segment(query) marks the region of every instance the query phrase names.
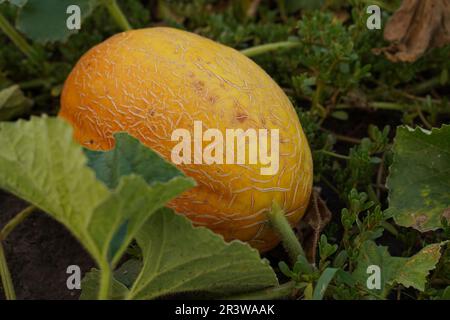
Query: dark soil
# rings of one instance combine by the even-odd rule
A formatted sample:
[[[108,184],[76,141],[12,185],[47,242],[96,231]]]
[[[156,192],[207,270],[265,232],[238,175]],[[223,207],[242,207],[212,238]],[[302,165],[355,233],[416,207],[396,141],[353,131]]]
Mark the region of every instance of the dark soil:
[[[81,269],[83,274],[95,265],[93,261],[71,234],[60,224],[41,211],[36,211],[12,232],[4,242],[5,252],[18,299],[42,299],[46,300],[61,299],[77,299],[81,290],[68,290],[66,284],[67,277],[66,270],[69,265],[78,265]],[[0,229],[4,226],[12,217],[26,207],[27,203],[0,190]],[[0,290],[0,299],[4,299],[3,290]]]

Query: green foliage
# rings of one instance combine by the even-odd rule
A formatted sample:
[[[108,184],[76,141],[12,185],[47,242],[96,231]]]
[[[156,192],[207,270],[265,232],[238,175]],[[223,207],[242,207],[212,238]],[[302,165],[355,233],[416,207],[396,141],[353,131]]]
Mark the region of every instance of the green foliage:
[[[372,241],[368,240],[361,245],[358,261],[358,265],[352,276],[362,285],[365,285],[368,278],[367,272],[369,265],[375,265],[379,267],[381,272],[381,278],[380,289],[371,289],[382,297],[385,297],[394,283],[401,284],[406,287],[413,287],[421,291],[425,290],[426,279],[430,271],[435,268],[441,256],[441,247],[443,243],[434,244],[427,246],[415,255],[409,258],[392,257],[388,252],[386,247],[378,246]]]
[[[277,260],[271,261],[295,286],[294,294],[305,299],[381,299],[386,298],[449,299],[450,253],[444,242],[450,239],[449,204],[449,113],[448,95],[450,60],[450,46],[434,49],[413,63],[393,63],[381,55],[374,54],[372,49],[386,46],[382,30],[367,30],[365,23],[367,17],[365,1],[326,1],[282,0],[271,2],[261,1],[254,14],[249,11],[251,1],[196,0],[192,1],[150,1],[116,0],[133,28],[167,25],[192,31],[240,50],[260,45],[287,41],[296,45],[260,53],[251,57],[274,78],[293,102],[313,153],[315,186],[319,186],[333,213],[333,219],[319,238],[315,265],[301,256],[291,265]],[[186,219],[162,208],[167,200],[192,185],[178,170],[125,134],[116,134],[116,148],[108,152],[84,151],[70,140],[70,130],[53,118],[0,124],[0,187],[36,204],[68,227],[98,262],[100,269],[89,272],[83,281],[83,298],[96,298],[104,276],[105,265],[113,262],[110,297],[120,299],[126,297],[149,298],[186,293],[216,297],[274,286],[277,280],[267,263],[246,245],[236,242],[229,244],[205,229],[193,227]],[[36,65],[14,46],[10,38],[0,32],[0,120],[12,120],[32,114],[57,114],[62,83],[80,56],[96,44],[122,30],[104,1],[84,0],[69,2],[82,5],[82,27],[78,34],[65,29],[67,1],[17,1],[0,1],[0,13],[12,24],[15,20],[23,35],[38,54],[40,63]],[[377,263],[382,271],[382,290],[369,290],[366,285],[367,267]],[[383,9],[383,26],[400,1],[376,1]],[[159,246],[161,265],[151,263],[157,253],[146,249],[150,242]],[[126,249],[131,258],[117,269],[113,268]],[[205,246],[205,254],[197,262],[190,259],[201,253],[195,246]],[[218,266],[230,264],[230,276]],[[242,266],[242,284],[234,280]],[[164,229],[167,239],[165,243],[157,242]],[[403,125],[424,127],[430,130],[409,129]],[[139,244],[128,245],[137,237]],[[106,216],[116,218],[106,223]]]
[[[77,31],[68,29],[66,25],[66,21],[68,17],[66,10],[71,5],[77,5],[80,9],[82,19],[90,15],[96,4],[96,0],[48,0],[44,1],[36,0],[27,0],[20,10],[17,21],[17,28],[35,41],[42,43],[67,40],[69,36]]]
[[[347,166],[335,176],[339,185],[339,189],[345,191],[341,194],[344,196],[353,188],[367,187],[371,182],[376,168],[383,160],[377,155],[382,154],[388,150],[388,137],[390,130],[389,126],[386,126],[382,131],[370,124],[368,130],[369,138],[363,138],[358,145],[350,149],[348,157],[349,157]],[[371,187],[369,186],[367,190],[369,192]]]
[[[332,14],[315,13],[300,20],[298,24],[298,34],[301,45],[298,53],[302,58],[300,63],[307,68],[312,71],[316,78],[316,85],[333,85],[345,90],[358,84],[361,79],[369,75],[369,66],[362,67],[359,56],[355,53],[353,40],[347,28],[339,22],[333,19]]]
[[[450,126],[444,125],[441,129],[435,128],[430,132],[418,128],[414,130],[406,127],[398,128],[393,150],[394,154],[394,160],[387,183],[389,190],[389,210],[398,224],[409,227],[413,227],[423,232],[440,228],[442,219],[450,220]]]
[[[23,93],[17,85],[13,85],[0,91],[0,121],[9,120],[29,112],[33,103],[33,101],[23,95]]]
[[[19,121],[15,123],[2,123],[0,127],[0,140],[3,147],[0,154],[0,187],[24,199],[42,209],[67,227],[84,246],[101,267],[110,264],[114,266],[147,218],[174,197],[194,185],[192,180],[179,175],[171,176],[164,182],[156,182],[149,186],[142,177],[126,171],[115,171],[121,177],[111,191],[106,186],[95,178],[94,172],[86,166],[86,159],[80,146],[73,141],[71,128],[62,119],[45,118],[33,118],[30,122]],[[153,153],[140,144],[140,153]],[[155,166],[165,166],[163,159],[153,162]],[[94,164],[105,160],[97,156]],[[109,152],[105,152],[104,157],[109,159]],[[117,136],[118,139],[128,140],[123,136]],[[124,164],[128,159],[122,159]]]
[[[116,148],[110,151],[100,152],[87,151],[88,162],[81,147],[72,140],[72,131],[67,123],[58,118],[32,118],[29,122],[0,123],[0,142],[3,147],[0,153],[0,187],[32,203],[66,226],[84,246],[101,269],[89,275],[85,281],[86,296],[90,297],[100,288],[95,282],[109,272],[109,265],[113,270],[134,237],[142,251],[144,265],[129,291],[117,280],[112,281],[112,298],[151,299],[163,295],[185,292],[198,291],[218,295],[237,293],[277,285],[278,281],[267,261],[260,259],[258,252],[247,245],[237,241],[226,244],[221,237],[204,228],[194,228],[188,220],[168,210],[159,210],[171,199],[194,185],[193,180],[184,176],[172,165],[167,163],[159,156],[126,134],[115,134]]]
[[[266,260],[259,260],[259,255],[257,251],[240,242],[236,241],[226,244],[221,237],[205,228],[194,228],[189,220],[172,212],[168,209],[164,209],[152,216],[142,228],[137,236],[137,241],[142,251],[143,263],[135,263],[131,260],[119,268],[116,274],[124,273],[128,274],[128,279],[120,279],[116,276],[117,297],[129,299],[152,299],[163,296],[192,292],[206,294],[210,297],[214,296],[219,297],[234,293],[245,292],[275,285],[279,282]],[[83,283],[83,298],[93,297],[98,288],[98,270],[89,272]]]

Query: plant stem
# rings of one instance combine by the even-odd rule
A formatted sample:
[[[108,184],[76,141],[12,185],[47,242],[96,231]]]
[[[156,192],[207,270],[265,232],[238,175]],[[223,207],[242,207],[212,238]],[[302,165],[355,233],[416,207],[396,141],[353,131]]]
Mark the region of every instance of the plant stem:
[[[436,77],[435,77],[420,83],[417,85],[411,88],[410,92],[411,92],[417,95],[418,94],[423,94],[427,92],[428,92],[435,87],[439,86],[441,84],[440,77],[438,76]]]
[[[323,175],[321,175],[320,179],[326,184],[328,188],[329,188],[338,195],[340,195],[340,193],[338,189]]]
[[[354,144],[359,144],[361,143],[361,139],[355,138],[348,136],[338,134],[334,133],[333,134],[337,140]]]
[[[0,232],[0,241],[1,241],[5,240],[10,233],[32,213],[36,210],[35,206],[31,205],[26,208],[20,212],[12,219],[6,224]]]
[[[15,300],[16,298],[14,287],[12,281],[11,275],[8,267],[6,259],[2,242],[0,240],[0,276],[2,281],[2,285],[4,290],[6,299],[9,300]]]
[[[100,286],[98,294],[98,300],[105,300],[109,299],[111,287],[112,273],[110,265],[106,262],[100,269]]]
[[[280,236],[282,240],[283,245],[290,257],[293,262],[297,261],[299,255],[306,257],[303,249],[293,230],[286,217],[284,212],[276,202],[273,202],[271,210],[267,214],[268,217],[272,226],[275,230]]]
[[[386,221],[382,221],[384,222],[381,222],[382,227],[390,233],[397,238],[398,238],[399,234],[398,230],[390,223]]]
[[[359,144],[361,143],[361,139],[355,138],[348,136],[338,134],[332,131],[325,128],[320,128],[320,130],[331,134],[335,136],[336,140],[337,140],[354,144]]]
[[[2,241],[6,239],[9,234],[21,223],[37,208],[32,205],[26,208],[20,212],[4,226],[0,232],[0,276],[5,293],[6,299],[11,300],[15,300],[16,298],[15,292],[10,272],[7,263]]]
[[[24,54],[36,65],[39,65],[39,53],[19,34],[4,16],[0,12],[0,28],[16,46]]]
[[[426,128],[431,130],[433,126],[426,118],[421,109],[419,108],[417,108],[417,112],[419,116],[420,119]]]
[[[292,294],[295,287],[295,281],[290,281],[286,283],[278,286],[243,294],[231,296],[223,298],[223,300],[270,300],[288,298]]]
[[[4,16],[0,12],[0,28],[9,38],[16,46],[19,50],[23,53],[36,65],[40,64],[39,53],[20,35]]]
[[[44,79],[34,79],[29,81],[19,82],[18,85],[19,85],[21,89],[32,89],[42,87],[47,87],[47,88],[51,86],[51,81]]]
[[[428,111],[428,107],[425,105],[402,104],[390,102],[379,102],[375,101],[368,104],[368,106],[361,107],[344,104],[337,104],[334,109],[363,109],[370,110],[371,108],[375,109],[390,110],[405,112],[406,111],[417,111],[417,108],[420,108],[421,111]],[[441,108],[435,111],[441,114],[449,114],[450,112],[449,108],[443,109],[445,108]]]
[[[269,52],[284,48],[292,48],[297,46],[300,45],[300,42],[288,41],[283,41],[281,42],[271,43],[252,47],[247,49],[241,50],[240,52],[248,57],[252,57],[263,54]]]
[[[119,27],[123,29],[124,31],[131,30],[132,28],[123,12],[118,5],[116,1],[117,0],[104,0],[104,4],[107,8],[110,14]]]
[[[337,158],[345,160],[349,160],[350,158],[351,157],[335,153],[330,151],[324,150],[318,150],[317,152],[323,153],[323,154]]]

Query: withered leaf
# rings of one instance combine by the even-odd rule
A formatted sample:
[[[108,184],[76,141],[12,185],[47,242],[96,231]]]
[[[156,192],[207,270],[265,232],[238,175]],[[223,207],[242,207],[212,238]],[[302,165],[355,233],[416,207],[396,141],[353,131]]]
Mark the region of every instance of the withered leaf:
[[[315,263],[317,247],[321,232],[330,221],[332,216],[332,215],[325,202],[320,196],[320,192],[318,188],[314,188],[309,206],[303,218],[300,222],[298,228],[302,236],[302,242],[307,258],[311,263]]]
[[[376,53],[384,53],[388,59],[394,62],[414,62],[424,54],[428,49],[440,47],[450,44],[450,0],[434,0],[430,1],[416,0],[403,0],[401,7],[395,12],[386,25],[384,32],[384,38],[392,44],[387,47],[373,50]]]

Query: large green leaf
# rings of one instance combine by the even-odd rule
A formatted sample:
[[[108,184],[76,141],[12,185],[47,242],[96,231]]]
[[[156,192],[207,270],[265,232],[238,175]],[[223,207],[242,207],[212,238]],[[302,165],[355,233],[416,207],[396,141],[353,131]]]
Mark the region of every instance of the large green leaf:
[[[246,292],[276,285],[278,284],[276,276],[266,260],[261,260],[257,251],[248,245],[238,241],[227,243],[218,235],[203,227],[194,227],[188,219],[175,213],[169,209],[163,208],[149,218],[137,235],[137,241],[142,250],[143,258],[143,265],[140,273],[136,276],[136,269],[137,263],[133,260],[127,265],[121,267],[115,274],[115,281],[122,282],[122,286],[115,285],[115,297],[126,294],[126,299],[153,299],[158,297],[180,293],[195,293],[209,294],[209,297],[216,297],[234,293]],[[93,296],[97,289],[99,278],[98,271],[93,270],[84,279],[82,299],[87,299]],[[125,278],[120,273],[125,273],[129,276]],[[136,278],[133,285],[129,284]],[[124,287],[130,289],[124,291]]]
[[[381,273],[381,281],[380,290],[372,289],[375,293],[385,297],[394,284],[401,284],[407,287],[413,287],[421,291],[425,291],[425,286],[429,272],[434,269],[441,256],[440,248],[446,243],[438,243],[429,245],[425,247],[415,255],[409,258],[397,257],[392,257],[389,253],[387,247],[381,246],[377,246],[375,242],[369,240],[364,242],[360,249],[360,253],[358,259],[358,264],[353,274],[354,279],[361,284],[361,286],[366,287],[366,281],[370,275],[367,272],[367,268],[372,265],[379,266]]]
[[[32,100],[24,96],[18,85],[13,85],[0,91],[0,121],[9,120],[13,118],[29,112],[33,104]]]
[[[389,190],[389,211],[399,225],[415,228],[423,232],[438,229],[441,225],[441,221],[444,217],[450,221],[450,125],[445,125],[441,128],[428,131],[419,128],[413,129],[405,127],[398,127],[393,150],[394,157],[387,183]]]
[[[128,298],[137,299],[150,299],[169,294],[184,292],[204,292],[223,295],[240,292],[254,290],[278,284],[276,276],[266,260],[261,260],[258,251],[239,241],[225,243],[222,237],[205,228],[195,228],[187,218],[178,215],[167,209],[163,209],[149,219],[137,235],[137,241],[143,252],[143,268],[135,283],[130,290]]]
[[[92,0],[28,0],[22,7],[19,13],[16,25],[19,30],[35,41],[42,43],[60,41],[66,41],[70,35],[77,32],[77,30],[68,30],[66,22],[70,15],[66,12],[69,5],[77,5],[80,9],[82,20],[91,14],[98,1]],[[81,24],[81,29],[84,27]]]
[[[15,123],[0,123],[0,187],[32,203],[48,213],[67,227],[87,249],[99,265],[110,263],[115,264],[129,243],[148,217],[168,201],[194,185],[193,179],[178,175],[164,183],[158,182],[150,186],[139,176],[132,174],[120,179],[116,189],[110,191],[104,184],[95,178],[95,173],[86,165],[87,161],[81,147],[73,141],[71,127],[61,119],[44,117],[40,118],[32,117],[31,121],[19,121]],[[154,162],[154,166],[165,165],[161,159]],[[150,149],[140,145],[146,152],[153,153]]]

